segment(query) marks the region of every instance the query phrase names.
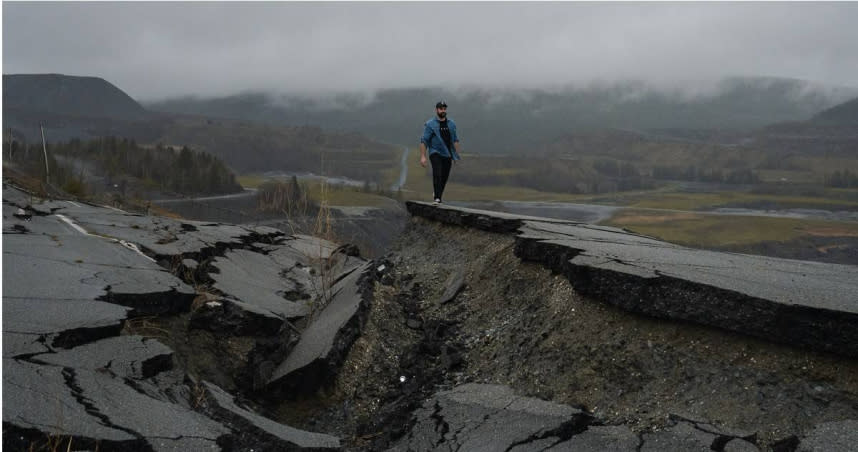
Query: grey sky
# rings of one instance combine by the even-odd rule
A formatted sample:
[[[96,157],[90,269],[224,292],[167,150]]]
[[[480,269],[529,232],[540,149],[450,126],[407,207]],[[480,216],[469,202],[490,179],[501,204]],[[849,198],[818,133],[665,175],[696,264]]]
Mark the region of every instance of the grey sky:
[[[77,3],[3,2],[3,73],[57,73],[101,76],[141,101],[188,94],[221,95],[250,90],[309,93],[447,84],[454,86],[550,87],[601,80],[642,79],[665,85],[712,80],[725,75],[772,75],[805,79],[832,84],[858,87],[858,3],[292,3]]]

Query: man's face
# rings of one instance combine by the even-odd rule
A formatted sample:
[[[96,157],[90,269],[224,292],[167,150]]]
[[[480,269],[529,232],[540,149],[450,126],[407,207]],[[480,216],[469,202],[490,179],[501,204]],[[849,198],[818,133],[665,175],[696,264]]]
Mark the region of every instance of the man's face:
[[[436,109],[436,113],[439,118],[446,118],[447,112],[446,114],[447,108],[448,107],[437,107]]]

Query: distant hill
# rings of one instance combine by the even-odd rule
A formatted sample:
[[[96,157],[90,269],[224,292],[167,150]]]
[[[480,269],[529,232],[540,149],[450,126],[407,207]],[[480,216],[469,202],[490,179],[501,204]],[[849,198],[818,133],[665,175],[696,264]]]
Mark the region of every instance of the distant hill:
[[[841,124],[858,124],[858,98],[856,98],[823,111],[813,117],[813,122],[821,122]]]
[[[567,89],[563,91],[466,89],[456,91],[434,87],[380,91],[372,98],[355,94],[346,94],[324,99],[250,93],[211,99],[181,98],[147,104],[149,110],[242,119],[289,125],[313,125],[329,129],[359,132],[384,141],[409,145],[417,143],[425,120],[432,116],[434,103],[443,98],[450,106],[450,116],[457,120],[464,148],[472,152],[526,152],[567,133],[610,128],[618,129],[671,131],[714,129],[750,130],[781,121],[805,120],[820,111],[858,94],[858,88],[819,88],[801,79],[761,78],[727,78],[708,94],[693,95],[667,92],[640,82],[632,82]]]
[[[786,156],[836,156],[850,158],[858,158],[858,97],[826,109],[803,121],[790,121],[773,124],[754,132],[747,143],[776,155],[786,165]]]
[[[332,133],[319,127],[274,125],[214,118],[207,114],[193,115],[154,113],[147,110],[116,86],[98,77],[76,77],[54,74],[36,75],[3,75],[3,136],[5,140],[11,127],[13,139],[31,144],[41,141],[40,125],[44,126],[47,141],[53,143],[62,142],[77,138],[84,140],[111,136],[132,139],[142,144],[186,145],[198,151],[205,151],[221,159],[235,171],[259,171],[313,172],[386,183],[386,172],[398,163],[400,148],[372,141],[359,133]]]
[[[150,118],[152,115],[138,103],[119,88],[101,78],[72,76],[57,74],[27,74],[7,75],[3,74],[3,109],[14,109],[51,112],[55,114],[79,117],[108,118],[126,120],[138,120]]]
[[[160,114],[150,113],[137,102],[116,86],[101,78],[72,76],[57,74],[19,74],[15,75],[3,75],[3,130],[5,138],[11,127],[15,139],[31,142],[40,140],[40,125],[44,126],[48,142],[65,141],[75,138],[85,139],[104,136],[117,136],[132,137],[140,141],[148,141],[157,137],[164,121]]]

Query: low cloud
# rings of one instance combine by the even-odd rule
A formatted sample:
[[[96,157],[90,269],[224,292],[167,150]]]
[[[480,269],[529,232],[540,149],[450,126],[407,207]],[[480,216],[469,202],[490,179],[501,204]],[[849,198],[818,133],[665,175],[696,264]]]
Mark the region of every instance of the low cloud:
[[[724,76],[774,76],[804,79],[827,85],[858,85],[858,3],[362,3],[295,3],[291,2],[231,3],[28,3],[8,2],[3,4],[3,73],[55,73],[101,76],[142,101],[182,95],[215,96],[251,90],[304,95],[353,92],[370,93],[379,89],[423,86],[560,89],[571,86],[644,79],[649,85],[702,94]]]

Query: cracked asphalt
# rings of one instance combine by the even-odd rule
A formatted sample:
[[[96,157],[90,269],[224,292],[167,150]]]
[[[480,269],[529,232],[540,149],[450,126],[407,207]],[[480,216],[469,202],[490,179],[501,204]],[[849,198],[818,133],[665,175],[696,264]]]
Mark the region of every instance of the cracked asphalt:
[[[856,268],[685,249],[615,229],[444,206],[408,203],[413,217],[389,254],[370,262],[358,257],[354,248],[270,228],[150,217],[78,202],[40,199],[3,185],[3,447],[9,450],[54,450],[58,441],[71,441],[77,450],[357,450],[582,451],[586,450],[845,451],[854,447],[858,407],[858,340]]]
[[[250,450],[263,444],[268,450],[296,449],[331,450],[339,448],[339,438],[280,425],[234,401],[234,397],[187,366],[188,361],[223,355],[223,347],[209,351],[178,347],[196,332],[189,319],[196,314],[198,325],[219,332],[216,342],[245,341],[244,353],[278,360],[278,354],[266,354],[269,343],[282,343],[279,359],[286,359],[294,322],[311,313],[315,295],[300,290],[320,283],[309,270],[315,261],[339,269],[360,265],[349,258],[332,257],[335,245],[308,237],[288,237],[273,228],[184,221],[140,215],[74,201],[42,200],[3,184],[3,447],[7,450],[56,450],[58,442],[75,450],[132,451],[215,450]],[[290,282],[298,296],[293,302],[284,297],[282,283]],[[214,306],[230,306],[230,319],[210,314]],[[200,297],[207,301],[209,312],[194,303]],[[245,337],[237,335],[236,324],[244,325]],[[325,345],[311,351],[326,353]],[[247,364],[246,354],[235,361]],[[260,322],[275,327],[255,328]],[[324,256],[313,256],[308,250],[315,250]]]

